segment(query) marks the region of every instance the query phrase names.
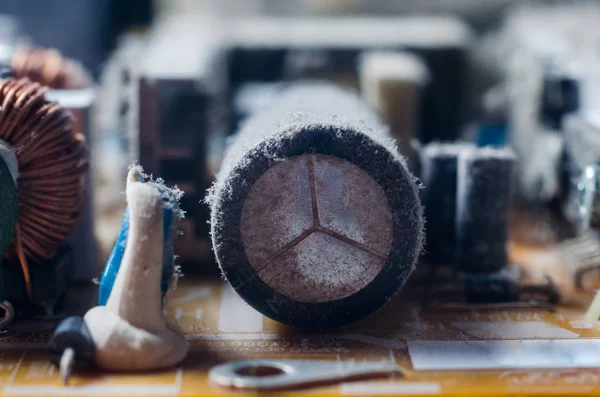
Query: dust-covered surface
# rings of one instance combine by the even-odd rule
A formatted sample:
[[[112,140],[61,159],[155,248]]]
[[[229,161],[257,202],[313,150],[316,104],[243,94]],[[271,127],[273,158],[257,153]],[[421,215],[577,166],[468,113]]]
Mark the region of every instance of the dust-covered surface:
[[[267,156],[271,156],[277,160],[274,154],[283,139],[296,135],[306,127],[333,127],[341,134],[355,134],[359,131],[368,136],[393,154],[394,160],[404,164],[404,159],[397,153],[396,143],[389,135],[388,128],[377,115],[374,110],[369,108],[354,92],[316,81],[295,84],[273,104],[268,111],[260,113],[246,122],[238,133],[231,140],[215,182],[206,200],[214,207],[216,197],[228,193],[232,187],[226,185],[230,174],[237,172],[251,161],[250,153],[261,144],[261,151]]]
[[[358,167],[350,162],[330,156],[314,155],[303,155],[279,162],[264,173],[254,185],[245,202],[240,226],[245,254],[261,279],[272,288],[289,297],[304,302],[328,302],[341,299],[359,291],[379,274],[388,256],[392,242],[392,214],[385,194],[381,187]],[[268,212],[264,210],[266,200],[269,204]]]
[[[165,278],[165,269],[169,269],[173,272],[172,240],[174,220],[183,215],[179,209],[178,199],[181,195],[178,189],[171,189],[165,186],[161,180],[143,181],[150,178],[142,173],[141,167],[133,167],[128,174],[126,192],[129,214],[129,227],[126,247],[111,291],[106,304],[97,306],[88,311],[84,318],[95,347],[94,362],[100,368],[119,371],[142,370],[151,370],[170,367],[180,362],[187,352],[187,343],[182,335],[167,327],[163,313],[163,301],[160,287],[161,279]]]
[[[185,217],[185,210],[180,208],[180,201],[184,194],[184,192],[176,185],[172,187],[168,187],[163,179],[144,172],[142,166],[138,164],[133,164],[129,166],[130,172],[134,172],[136,177],[142,181],[156,185],[159,188],[164,207],[172,211],[175,218],[175,223],[184,219]],[[163,264],[163,266],[171,266],[171,269],[163,269],[163,271],[171,275],[170,288],[174,289],[177,285],[177,281],[184,276],[180,265],[176,264],[177,256],[173,254],[172,263],[170,264]],[[182,233],[179,231],[175,232],[176,236]]]
[[[506,243],[508,238],[508,218],[511,194],[512,174],[515,156],[511,148],[471,148],[461,152],[458,159],[456,213],[456,233],[458,245],[457,254],[459,266],[462,270],[473,272],[497,271],[507,265]]]
[[[414,267],[423,244],[423,216],[418,194],[418,182],[408,171],[385,127],[372,109],[354,94],[324,83],[306,82],[292,87],[266,111],[250,119],[233,140],[225,156],[221,170],[207,198],[211,208],[211,226],[213,245],[217,259],[226,277],[239,292],[260,310],[271,311],[268,306],[275,307],[283,317],[280,321],[302,323],[308,326],[324,326],[345,323],[349,317],[356,318],[374,310],[381,305],[400,288]],[[255,182],[269,168],[285,159],[307,153],[313,153],[342,158],[357,165],[381,186],[392,210],[393,244],[385,265],[375,280],[358,293],[340,301],[335,307],[308,308],[308,303],[301,304],[273,291],[257,277],[246,256],[240,233],[240,221],[246,199]],[[360,306],[359,310],[346,310],[349,305]],[[379,297],[367,299],[367,295],[374,293]],[[398,281],[390,283],[390,278]],[[290,305],[297,310],[289,310]]]
[[[142,166],[138,164],[131,164],[129,169],[134,171],[141,181],[154,184],[158,186],[161,192],[161,197],[163,200],[164,206],[172,210],[178,220],[181,220],[185,218],[185,211],[180,208],[180,201],[184,194],[184,192],[175,185],[172,187],[168,187],[165,182],[161,177],[155,177],[151,174],[146,174],[143,170]]]
[[[475,146],[471,143],[467,142],[445,143],[433,142],[426,145],[420,150],[421,170],[421,179],[425,187],[421,193],[427,221],[427,239],[426,252],[428,261],[435,265],[452,263],[455,258],[456,242],[455,225],[456,219],[457,173],[458,158],[461,152]]]

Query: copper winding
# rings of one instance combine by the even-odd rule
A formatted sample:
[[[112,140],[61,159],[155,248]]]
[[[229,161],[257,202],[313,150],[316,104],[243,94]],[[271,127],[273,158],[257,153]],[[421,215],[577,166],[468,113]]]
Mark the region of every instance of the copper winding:
[[[0,138],[12,146],[15,150],[19,168],[19,176],[17,181],[18,199],[18,217],[16,233],[7,255],[11,259],[18,259],[22,267],[29,295],[31,298],[31,287],[27,262],[53,258],[58,245],[67,238],[76,223],[85,198],[85,181],[88,164],[85,137],[73,131],[73,119],[70,113],[55,103],[45,99],[46,88],[27,79],[8,78],[0,82]]]
[[[52,89],[74,89],[87,87],[91,85],[91,80],[86,73],[84,69],[79,63],[64,57],[57,50],[40,48],[21,47],[15,51],[12,57],[11,64],[12,72],[16,78],[27,78]]]

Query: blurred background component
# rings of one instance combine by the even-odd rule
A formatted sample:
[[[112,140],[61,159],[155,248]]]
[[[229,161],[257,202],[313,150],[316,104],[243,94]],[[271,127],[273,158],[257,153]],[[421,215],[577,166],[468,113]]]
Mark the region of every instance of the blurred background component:
[[[182,234],[174,245],[181,262],[205,262],[212,257],[209,239],[208,208],[200,204],[212,182],[215,172],[210,166],[210,153],[220,153],[212,147],[214,141],[224,140],[226,132],[225,114],[227,94],[226,67],[226,56],[221,38],[211,20],[191,16],[185,18],[167,17],[157,22],[147,38],[147,44],[136,60],[138,67],[130,72],[134,89],[129,92],[128,110],[131,118],[128,130],[129,152],[131,160],[140,162],[148,173],[161,176],[170,184],[175,184],[185,192],[181,205],[186,210],[186,218],[178,224]]]
[[[69,57],[79,60],[96,75],[100,72],[102,63],[106,60],[113,48],[120,33],[128,29],[148,26],[152,20],[154,9],[153,0],[83,0],[79,1],[59,0],[44,2],[34,0],[0,1],[0,13],[14,16],[17,20],[16,24],[23,40],[34,43],[38,46],[56,48]],[[4,36],[3,31],[10,25],[2,23],[0,37]]]

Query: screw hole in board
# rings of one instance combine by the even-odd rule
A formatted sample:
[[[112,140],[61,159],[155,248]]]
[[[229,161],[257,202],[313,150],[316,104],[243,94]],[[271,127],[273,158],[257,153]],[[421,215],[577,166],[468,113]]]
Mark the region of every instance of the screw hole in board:
[[[262,365],[249,365],[242,367],[235,370],[236,374],[243,376],[254,377],[266,377],[279,376],[285,374],[286,372],[285,370],[279,367],[274,366]]]

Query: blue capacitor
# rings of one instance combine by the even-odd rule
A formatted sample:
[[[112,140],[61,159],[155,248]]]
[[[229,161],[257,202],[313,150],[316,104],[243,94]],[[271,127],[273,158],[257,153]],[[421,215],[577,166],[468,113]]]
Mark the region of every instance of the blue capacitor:
[[[482,125],[479,131],[477,138],[477,146],[480,147],[490,146],[497,147],[502,147],[506,145],[508,138],[508,131],[506,123],[487,123]]]
[[[163,267],[161,285],[161,289],[164,296],[167,290],[174,271],[173,241],[175,230],[174,211],[177,207],[177,200],[173,192],[165,186],[151,182],[147,182],[153,184],[161,191],[164,205],[163,210]],[[127,242],[129,227],[129,208],[127,208],[124,217],[120,234],[112,251],[106,263],[100,283],[98,305],[105,305],[109,297],[122,261]]]
[[[174,272],[174,262],[173,241],[175,233],[174,209],[178,208],[177,205],[177,200],[171,190],[162,185],[156,184],[163,194],[163,200],[164,204],[163,211],[163,263],[161,285],[163,296],[167,291]]]
[[[114,247],[106,263],[103,271],[99,289],[99,296],[98,305],[105,305],[112,290],[124,253],[127,241],[129,226],[129,208],[126,208],[121,230]]]

